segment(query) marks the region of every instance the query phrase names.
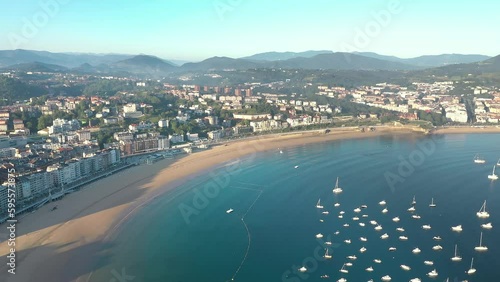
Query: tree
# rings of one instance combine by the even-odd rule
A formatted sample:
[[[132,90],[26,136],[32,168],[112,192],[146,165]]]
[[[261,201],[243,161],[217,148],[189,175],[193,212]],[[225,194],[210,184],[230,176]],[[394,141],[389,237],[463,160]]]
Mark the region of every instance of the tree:
[[[44,129],[49,126],[52,125],[53,121],[53,119],[51,115],[43,115],[38,118],[38,123],[37,127],[39,131],[40,130]]]

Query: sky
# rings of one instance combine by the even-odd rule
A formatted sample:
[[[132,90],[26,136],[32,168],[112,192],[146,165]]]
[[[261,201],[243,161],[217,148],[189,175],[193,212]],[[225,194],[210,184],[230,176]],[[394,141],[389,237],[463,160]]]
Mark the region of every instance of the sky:
[[[500,38],[497,27],[500,1],[492,0],[459,1],[401,0],[163,0],[24,0],[20,1],[0,1],[0,50],[24,49],[63,52],[147,54],[167,59],[198,61],[214,56],[241,57],[268,51],[286,51],[327,50],[346,52],[373,52],[405,58],[448,53],[477,54],[495,56],[500,54]]]

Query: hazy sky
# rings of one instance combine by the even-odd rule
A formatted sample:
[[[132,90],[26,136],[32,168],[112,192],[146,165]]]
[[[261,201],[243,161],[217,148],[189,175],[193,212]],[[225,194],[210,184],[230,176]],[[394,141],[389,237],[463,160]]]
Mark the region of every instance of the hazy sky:
[[[149,54],[169,59],[200,60],[213,56],[239,57],[267,51],[303,51],[307,50],[368,51],[403,57],[412,57],[427,54],[458,53],[479,54],[494,56],[500,54],[500,37],[498,33],[498,14],[500,2],[495,0],[457,1],[440,0],[399,1],[385,0],[150,0],[137,1],[119,0],[25,0],[21,1],[0,1],[0,49],[31,49],[58,52],[75,52]]]

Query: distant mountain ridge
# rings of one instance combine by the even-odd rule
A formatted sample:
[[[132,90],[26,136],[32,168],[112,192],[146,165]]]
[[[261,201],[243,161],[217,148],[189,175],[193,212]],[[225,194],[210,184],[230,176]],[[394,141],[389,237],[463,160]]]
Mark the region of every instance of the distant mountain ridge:
[[[490,58],[489,56],[473,54],[452,54],[430,55],[419,56],[419,57],[405,59],[393,56],[386,56],[371,52],[353,52],[355,54],[378,59],[396,62],[412,65],[420,67],[439,67],[447,65],[456,64],[472,63],[486,60]]]
[[[308,58],[313,57],[320,54],[330,54],[334,52],[330,50],[321,50],[317,51],[313,50],[308,50],[310,51],[298,52],[268,52],[255,54],[250,56],[242,57],[240,59],[255,61],[275,61],[286,60],[299,57],[303,57]]]

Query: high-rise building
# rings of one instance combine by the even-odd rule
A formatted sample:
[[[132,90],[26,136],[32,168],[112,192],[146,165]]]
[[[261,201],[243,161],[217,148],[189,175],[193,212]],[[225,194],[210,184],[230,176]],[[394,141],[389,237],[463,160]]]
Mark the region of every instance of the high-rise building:
[[[236,90],[235,88],[235,96],[241,96],[241,89],[237,88]]]
[[[250,88],[248,89],[246,89],[246,97],[251,97],[252,95],[252,89]]]

